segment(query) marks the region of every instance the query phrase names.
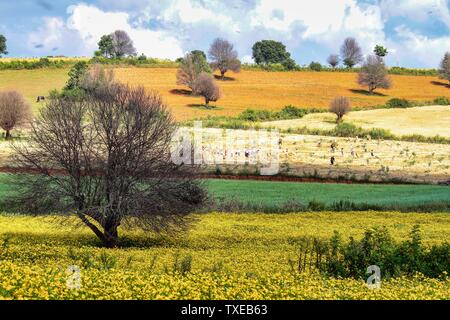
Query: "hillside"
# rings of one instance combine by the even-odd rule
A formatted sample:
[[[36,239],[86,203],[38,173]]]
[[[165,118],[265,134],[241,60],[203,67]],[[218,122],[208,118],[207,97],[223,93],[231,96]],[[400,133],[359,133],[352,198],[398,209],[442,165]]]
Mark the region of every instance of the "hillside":
[[[173,111],[177,120],[185,120],[210,115],[236,115],[248,108],[278,110],[287,105],[294,105],[300,107],[327,108],[331,99],[339,95],[344,95],[349,97],[355,107],[367,106],[383,104],[391,98],[395,97],[419,101],[432,100],[439,96],[450,96],[450,90],[435,77],[420,76],[402,76],[392,75],[393,89],[387,91],[382,89],[379,94],[369,95],[356,84],[356,73],[320,72],[283,72],[243,71],[239,74],[229,74],[227,80],[219,83],[225,96],[217,104],[217,108],[213,110],[206,110],[200,105],[203,99],[190,96],[186,88],[176,85],[176,69],[162,68],[118,68],[115,73],[120,81],[134,85],[142,85],[149,89],[157,90],[162,94]],[[20,91],[33,103],[35,110],[39,107],[35,102],[36,96],[47,94],[50,90],[63,87],[67,79],[68,69],[42,69],[38,70],[0,71],[0,90],[9,89],[15,89]]]

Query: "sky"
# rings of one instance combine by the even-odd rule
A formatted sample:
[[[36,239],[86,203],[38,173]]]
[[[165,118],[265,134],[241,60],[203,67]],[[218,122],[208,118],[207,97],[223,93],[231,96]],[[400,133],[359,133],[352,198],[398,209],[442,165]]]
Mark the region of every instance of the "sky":
[[[235,45],[241,59],[245,62],[252,62],[251,49],[256,41],[266,39],[276,40],[284,43],[298,64],[303,65],[315,61],[324,63],[330,54],[338,53],[343,40],[349,36],[357,38],[365,54],[371,54],[376,44],[384,45],[390,52],[386,61],[388,65],[421,68],[437,67],[445,52],[450,51],[450,0],[225,0],[44,0],[0,0],[0,34],[7,36],[9,57],[36,57],[52,55],[79,56],[92,56],[101,36],[119,29],[128,32],[134,42],[137,51],[150,57],[175,59],[194,49],[207,51],[212,41],[218,37],[226,38]]]

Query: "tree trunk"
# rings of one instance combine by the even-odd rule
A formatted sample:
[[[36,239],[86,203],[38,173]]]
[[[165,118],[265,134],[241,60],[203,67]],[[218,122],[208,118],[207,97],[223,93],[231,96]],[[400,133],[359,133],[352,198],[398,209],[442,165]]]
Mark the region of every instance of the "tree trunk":
[[[7,140],[11,138],[11,135],[10,130],[6,130],[5,140],[6,139]]]
[[[221,80],[224,80],[225,76],[226,71],[225,73],[225,71],[221,71]]]
[[[117,247],[119,243],[118,238],[118,228],[119,224],[113,219],[109,220],[111,221],[107,221],[104,227],[104,236],[103,243],[105,247],[110,248],[115,248]]]
[[[104,236],[103,243],[105,247],[110,248],[114,248],[118,247],[119,242],[118,239],[118,232],[117,227],[115,224],[104,229]]]
[[[205,106],[208,110],[209,109],[209,105],[210,101],[208,98],[205,98]]]

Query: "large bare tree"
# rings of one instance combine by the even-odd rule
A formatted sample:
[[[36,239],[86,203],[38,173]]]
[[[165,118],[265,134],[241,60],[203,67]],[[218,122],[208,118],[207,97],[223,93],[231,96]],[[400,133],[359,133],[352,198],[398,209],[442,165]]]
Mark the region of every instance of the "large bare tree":
[[[117,58],[122,58],[126,56],[135,56],[136,54],[136,50],[134,46],[134,44],[130,37],[125,31],[121,30],[116,30],[115,32],[110,35],[112,40],[112,47],[113,55]]]
[[[29,119],[31,115],[31,106],[18,91],[7,91],[5,92],[0,92],[0,126],[5,132],[5,138],[7,139],[11,138],[11,131],[17,126],[26,123]]]
[[[219,70],[221,74],[221,78],[224,79],[226,72],[230,70],[234,72],[240,72],[241,67],[241,63],[238,58],[238,54],[234,47],[231,43],[226,40],[220,38],[216,38],[212,44],[208,54],[211,61],[213,70]]]
[[[358,43],[356,39],[350,37],[345,39],[343,44],[341,48],[341,56],[343,60],[343,63],[349,68],[351,68],[358,64],[362,62],[364,57],[363,58],[362,50]]]
[[[332,54],[327,58],[327,62],[332,68],[336,68],[339,64],[340,63],[340,59],[339,55],[335,54]]]
[[[179,166],[172,163],[170,153],[171,139],[176,127],[169,112],[158,94],[145,92],[143,88],[132,88],[122,85],[115,84],[96,89],[95,96],[89,95],[82,99],[55,97],[41,110],[37,119],[32,125],[30,143],[15,146],[19,169],[36,171],[34,175],[21,175],[18,180],[20,193],[13,200],[20,204],[20,208],[34,214],[54,212],[74,213],[86,226],[90,228],[106,247],[119,246],[118,227],[126,225],[136,226],[149,231],[171,230],[187,225],[187,215],[203,205],[206,195],[201,183],[195,179],[195,168],[191,166]]]
[[[358,84],[362,86],[367,86],[370,94],[373,94],[376,89],[379,88],[388,89],[392,87],[392,83],[388,75],[387,69],[382,59],[382,58],[373,55],[368,56],[361,69],[358,76]]]
[[[203,96],[205,99],[205,104],[206,108],[209,108],[209,104],[211,101],[216,102],[221,98],[222,94],[220,89],[213,77],[210,74],[202,72],[196,80],[194,86],[193,92],[197,95]]]
[[[439,71],[439,77],[442,79],[449,81],[449,87],[450,85],[450,52],[447,52],[442,60],[440,64]]]

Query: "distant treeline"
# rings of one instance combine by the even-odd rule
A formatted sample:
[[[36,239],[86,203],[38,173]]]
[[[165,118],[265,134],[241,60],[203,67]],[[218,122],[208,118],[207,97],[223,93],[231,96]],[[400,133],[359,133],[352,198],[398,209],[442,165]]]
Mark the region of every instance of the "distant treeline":
[[[298,66],[293,69],[295,70],[287,70],[283,65],[279,64],[262,65],[252,64],[243,64],[242,67],[243,70],[248,70],[276,72],[298,71],[299,72],[309,72],[313,71],[318,72],[328,72],[351,73],[357,73],[361,71],[360,67],[346,68],[341,67],[339,68],[333,68],[322,65],[318,63],[312,63],[307,66]],[[423,76],[438,76],[438,69],[419,69],[399,67],[392,67],[388,69],[388,73],[394,75],[400,75]]]
[[[86,59],[79,58],[47,57],[49,58],[31,59],[10,59],[3,61],[0,58],[0,70],[28,70],[46,68],[67,68],[79,61],[85,61]],[[124,66],[149,67],[160,68],[177,68],[179,65],[179,61],[174,61],[166,59],[148,58],[143,55],[138,57],[114,58],[95,57],[89,60],[90,63],[98,63],[107,65]],[[316,63],[312,63],[307,66],[298,66],[292,70],[288,70],[281,64],[258,65],[256,64],[243,64],[242,67],[245,70],[257,70],[275,72],[284,72],[291,71],[306,72],[310,71],[321,72],[333,72],[356,73],[360,71],[360,68],[332,68]],[[396,75],[429,76],[437,76],[439,72],[435,69],[418,69],[398,67],[392,67],[388,69],[389,74]]]
[[[46,68],[68,68],[81,61],[87,61],[87,59],[77,58],[42,58],[38,59],[19,59],[13,60],[9,59],[4,61],[0,60],[0,70],[30,70]],[[152,67],[159,68],[177,68],[179,64],[176,62],[169,60],[164,60],[139,56],[141,57],[130,57],[118,59],[98,57],[94,57],[88,61],[91,65],[97,63],[107,65],[122,66]]]

